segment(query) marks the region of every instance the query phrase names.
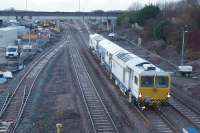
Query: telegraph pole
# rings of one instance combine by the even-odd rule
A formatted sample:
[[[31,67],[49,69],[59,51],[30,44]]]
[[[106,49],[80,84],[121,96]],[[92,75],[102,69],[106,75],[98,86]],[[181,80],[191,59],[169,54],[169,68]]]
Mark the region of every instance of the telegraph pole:
[[[28,9],[28,0],[26,0],[26,12]]]
[[[183,35],[182,39],[183,37],[182,42],[181,55],[181,66],[185,65],[184,64],[184,58],[185,44],[185,33],[189,32],[188,31],[188,25],[185,25],[183,31]]]

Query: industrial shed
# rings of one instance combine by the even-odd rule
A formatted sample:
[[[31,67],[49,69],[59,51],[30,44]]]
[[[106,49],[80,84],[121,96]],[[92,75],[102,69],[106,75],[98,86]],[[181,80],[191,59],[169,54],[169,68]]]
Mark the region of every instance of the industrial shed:
[[[0,28],[0,48],[4,48],[8,46],[9,45],[15,44],[14,43],[14,42],[17,38],[17,28],[15,27],[8,27],[4,28]]]

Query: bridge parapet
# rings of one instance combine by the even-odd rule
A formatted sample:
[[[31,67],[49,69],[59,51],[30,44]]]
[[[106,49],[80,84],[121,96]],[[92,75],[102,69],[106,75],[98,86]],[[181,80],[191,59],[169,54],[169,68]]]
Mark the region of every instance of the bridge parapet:
[[[0,16],[97,16],[108,17],[106,16],[111,17],[117,17],[123,13],[124,12],[42,12],[26,11],[0,11]]]

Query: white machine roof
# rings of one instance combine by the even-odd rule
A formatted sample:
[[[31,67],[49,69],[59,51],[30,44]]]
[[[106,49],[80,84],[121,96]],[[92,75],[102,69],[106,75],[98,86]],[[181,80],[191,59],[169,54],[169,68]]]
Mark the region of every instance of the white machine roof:
[[[124,50],[122,51],[118,51],[120,52],[116,53],[116,57],[124,62],[127,66],[131,68],[136,66],[142,63],[149,63],[149,62],[141,58],[134,54],[127,51],[128,50]]]
[[[98,34],[93,34],[89,36],[91,37],[90,38],[94,39],[98,41],[99,39],[99,45],[103,48],[109,53],[113,55],[113,59],[114,59],[123,65],[123,66],[128,67],[141,74],[148,75],[148,74],[151,75],[157,74],[160,75],[164,75],[168,74],[148,61],[126,50],[109,40],[108,40],[102,36]]]
[[[133,58],[126,63],[128,67],[132,68],[141,64],[148,64],[149,62],[139,57],[134,57],[136,58]]]
[[[122,64],[130,68],[135,70],[140,73],[144,73],[145,71],[146,75],[149,71],[149,75],[151,73],[159,72],[163,72],[163,71],[154,65],[152,64],[148,61],[134,54],[127,51],[128,50],[122,50],[124,51],[119,51],[115,54],[113,58],[119,60],[121,60],[119,61],[124,63]]]
[[[97,34],[90,34],[89,36],[90,38],[94,38]]]
[[[98,41],[99,41],[106,39],[102,36],[98,34],[91,34],[90,37],[92,39]]]
[[[103,40],[98,44],[105,49],[111,54],[115,54],[116,52],[121,50],[121,51],[125,50],[123,49],[114,43],[106,39],[107,40]]]

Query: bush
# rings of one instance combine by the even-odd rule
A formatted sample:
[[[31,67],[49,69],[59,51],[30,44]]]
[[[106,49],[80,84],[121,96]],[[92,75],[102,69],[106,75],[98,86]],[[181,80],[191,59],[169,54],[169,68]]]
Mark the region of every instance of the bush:
[[[140,10],[136,15],[136,19],[137,23],[141,24],[139,25],[144,25],[144,22],[149,19],[154,18],[159,14],[160,14],[160,8],[158,6],[150,5],[148,6],[147,6]]]
[[[117,25],[120,27],[125,27],[129,25],[129,15],[128,14],[124,14],[122,15],[117,18]]]
[[[128,12],[119,17],[118,16],[117,22],[118,26],[123,26],[125,25],[137,23],[141,25],[144,25],[144,22],[149,19],[154,18],[159,14],[160,14],[160,8],[158,6],[150,5],[148,6],[146,6],[142,9],[138,11],[134,11]]]
[[[191,50],[196,51],[200,51],[200,29],[195,29],[195,30],[190,32],[188,35],[188,45]]]
[[[165,41],[166,41],[166,37],[165,32],[166,27],[170,24],[169,21],[165,20],[161,21],[160,21],[158,25],[154,28],[153,35],[154,33],[154,38],[159,40],[162,39]]]

